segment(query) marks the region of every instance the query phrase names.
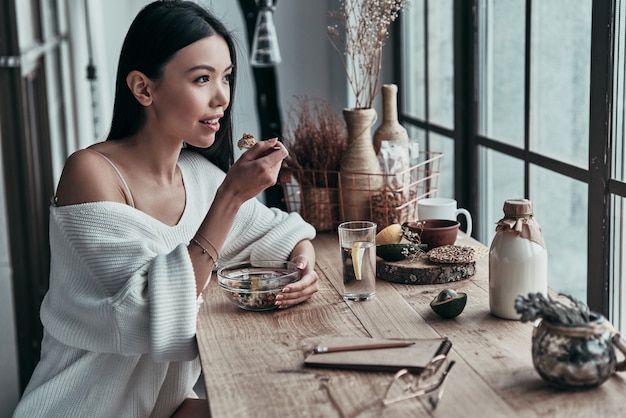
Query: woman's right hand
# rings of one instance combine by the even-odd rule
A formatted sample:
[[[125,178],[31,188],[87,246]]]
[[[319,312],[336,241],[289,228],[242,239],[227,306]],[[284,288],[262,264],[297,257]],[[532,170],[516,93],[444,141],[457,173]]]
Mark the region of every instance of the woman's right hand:
[[[230,168],[222,185],[223,188],[227,190],[243,202],[257,196],[266,189],[275,184],[283,161],[289,155],[283,144],[278,141],[277,138],[274,138],[259,142],[250,149],[242,154]]]

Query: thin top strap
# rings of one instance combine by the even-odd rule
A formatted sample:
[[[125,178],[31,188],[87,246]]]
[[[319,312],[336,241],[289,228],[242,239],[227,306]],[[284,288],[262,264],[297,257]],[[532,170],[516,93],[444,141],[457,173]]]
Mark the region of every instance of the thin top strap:
[[[88,149],[91,151],[98,154],[108,162],[113,168],[116,172],[123,184],[126,189],[127,192],[130,200],[130,206],[134,208],[135,208],[135,205],[133,197],[130,189],[127,183],[119,170],[113,162],[107,157],[103,154],[99,152],[92,149]]]

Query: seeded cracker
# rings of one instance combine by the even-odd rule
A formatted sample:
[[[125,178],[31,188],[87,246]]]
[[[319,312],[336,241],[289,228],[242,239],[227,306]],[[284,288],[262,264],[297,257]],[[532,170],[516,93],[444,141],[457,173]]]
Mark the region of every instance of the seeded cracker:
[[[475,260],[475,252],[473,248],[465,246],[449,245],[437,247],[428,252],[428,256],[430,261],[438,263],[460,264],[474,262]]]

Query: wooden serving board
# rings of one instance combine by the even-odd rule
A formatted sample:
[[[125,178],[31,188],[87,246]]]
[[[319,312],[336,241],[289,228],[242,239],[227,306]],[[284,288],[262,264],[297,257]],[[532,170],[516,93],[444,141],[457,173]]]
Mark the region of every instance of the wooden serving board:
[[[476,272],[476,262],[453,264],[448,264],[436,263],[429,261],[427,257],[415,257],[417,258],[391,262],[378,258],[376,264],[376,277],[383,280],[396,283],[420,285],[435,284],[443,284],[463,280],[473,276]]]

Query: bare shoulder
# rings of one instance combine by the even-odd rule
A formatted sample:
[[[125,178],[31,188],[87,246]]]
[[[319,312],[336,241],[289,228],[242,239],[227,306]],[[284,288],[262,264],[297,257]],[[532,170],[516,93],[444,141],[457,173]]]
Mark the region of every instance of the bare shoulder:
[[[61,206],[91,202],[108,201],[126,203],[124,192],[120,187],[121,181],[111,164],[99,153],[89,149],[84,149],[75,152],[66,160],[57,189],[57,205]]]

